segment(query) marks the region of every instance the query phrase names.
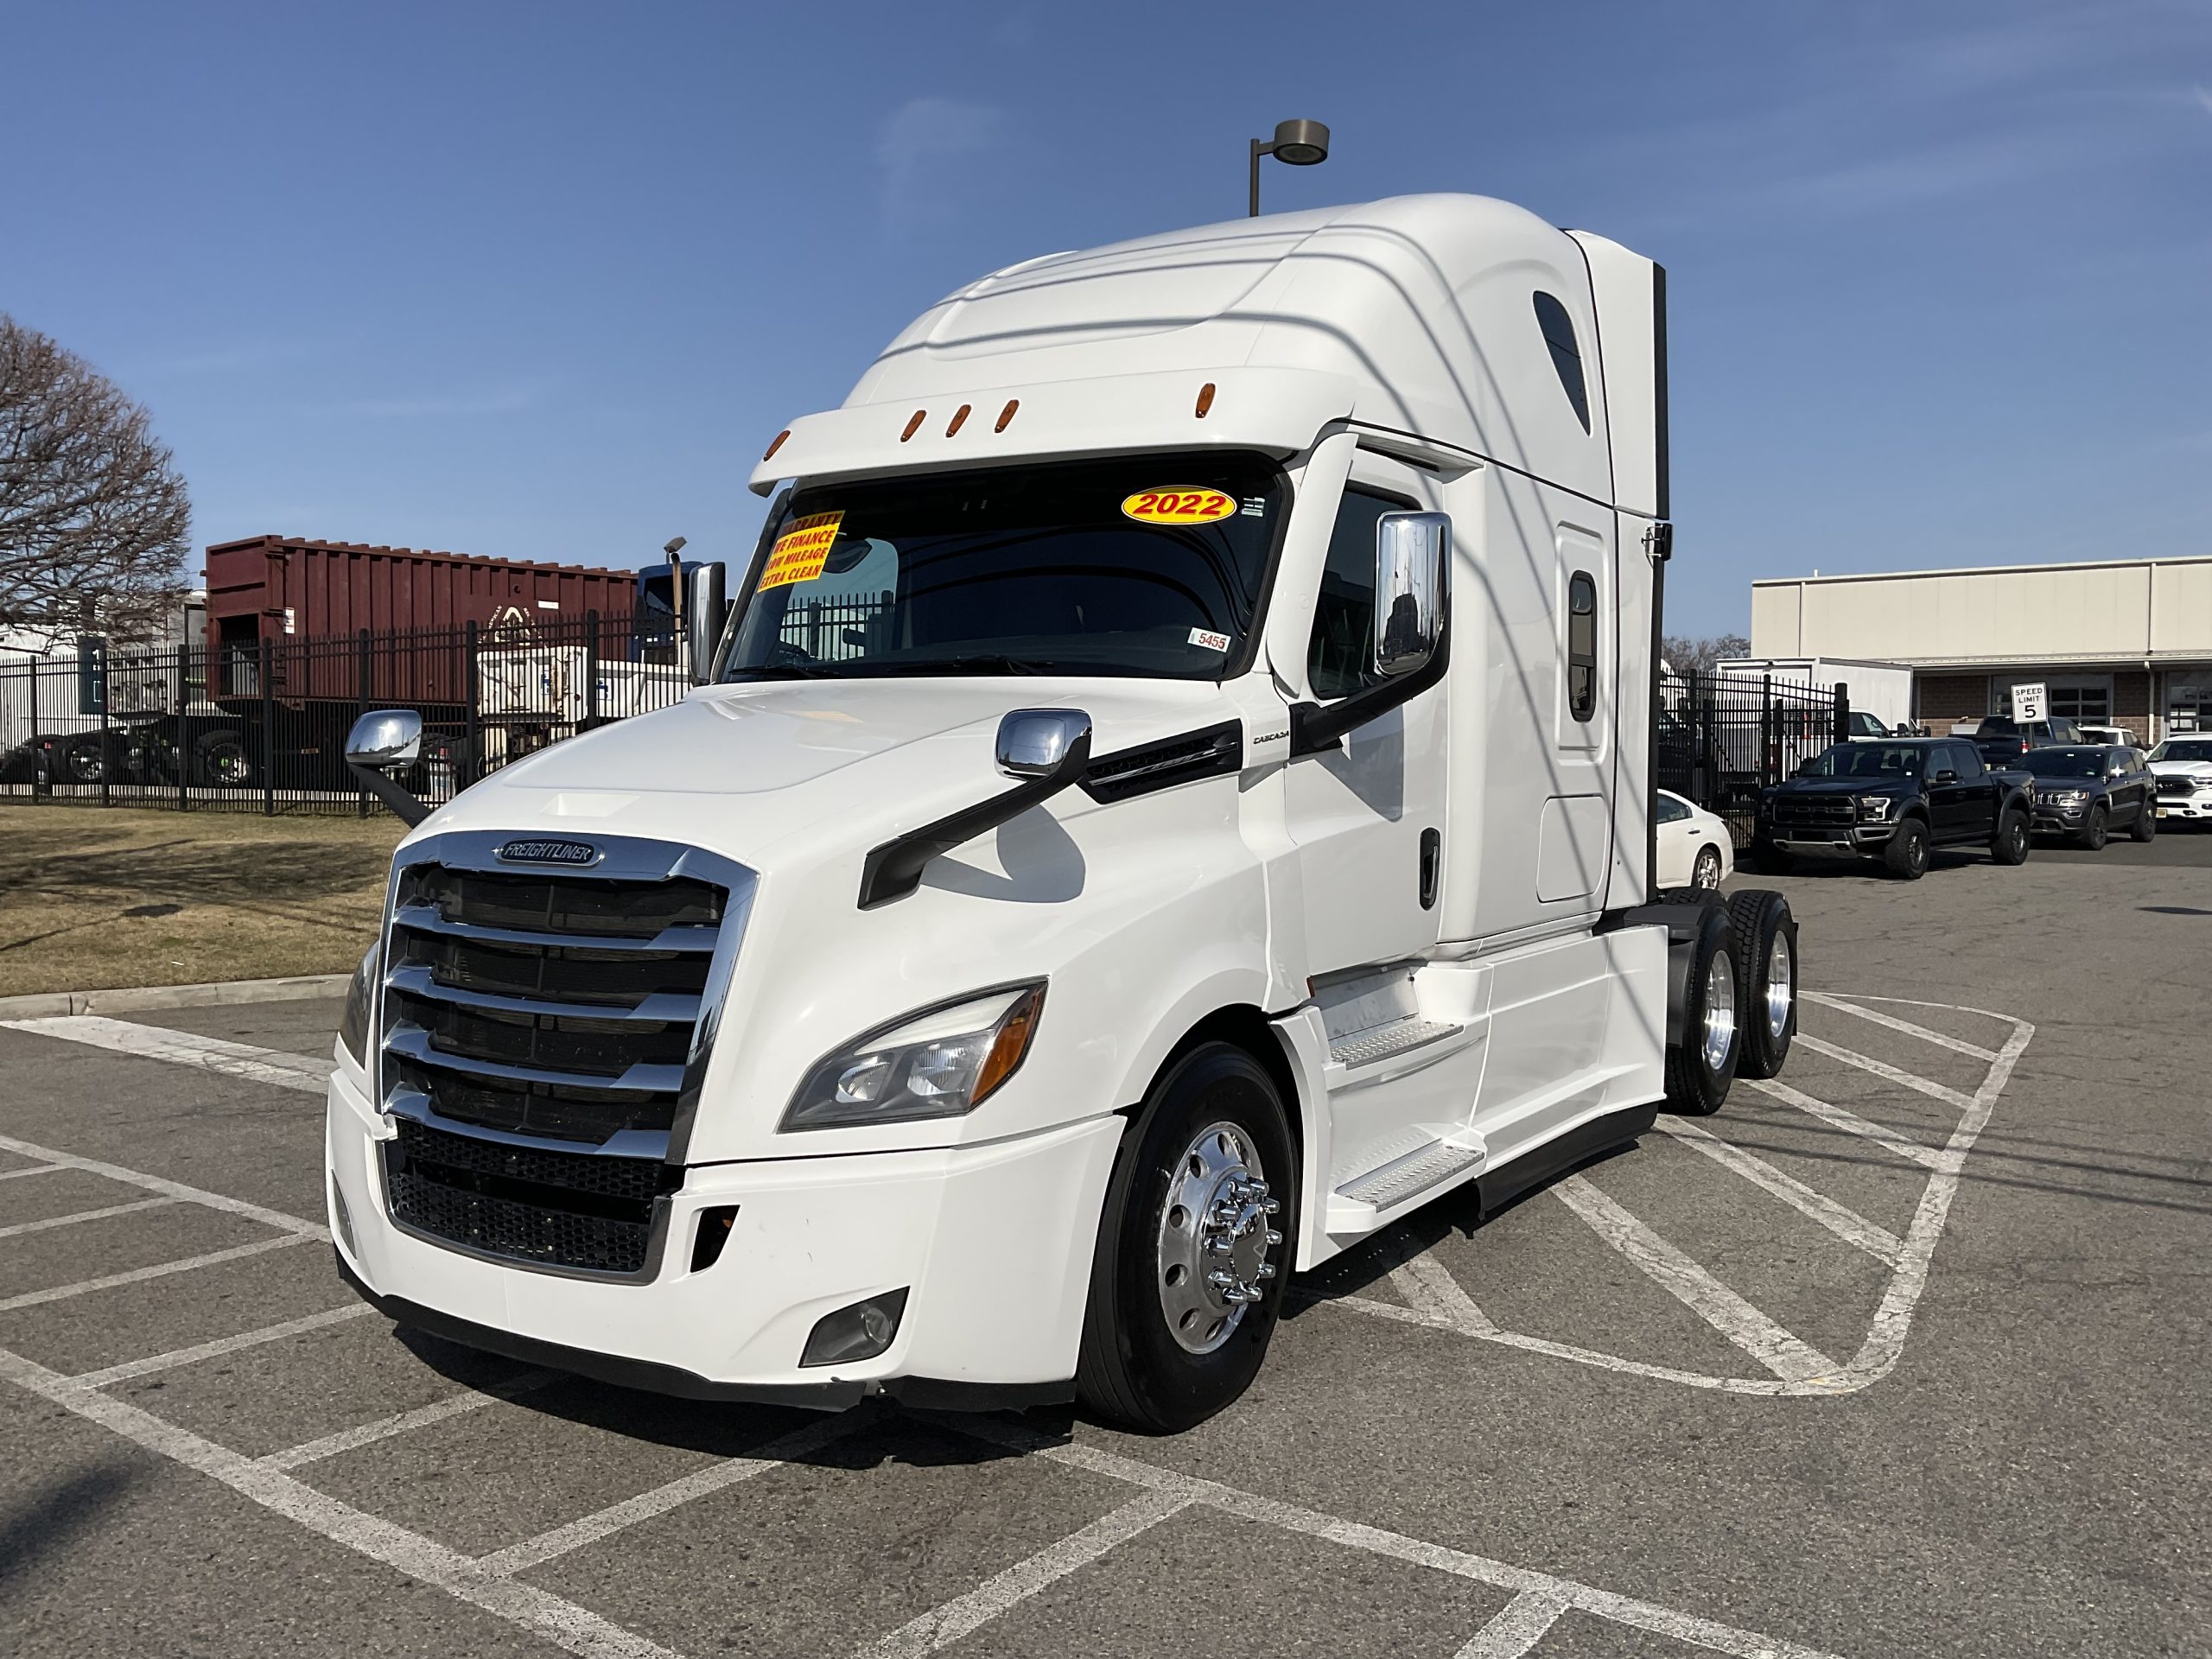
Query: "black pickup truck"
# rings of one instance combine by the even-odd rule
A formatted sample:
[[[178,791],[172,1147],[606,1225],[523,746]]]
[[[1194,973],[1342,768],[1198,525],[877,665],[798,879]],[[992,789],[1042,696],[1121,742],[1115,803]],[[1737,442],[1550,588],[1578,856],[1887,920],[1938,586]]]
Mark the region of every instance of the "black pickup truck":
[[[1995,862],[2013,866],[2024,861],[2030,849],[2034,779],[2024,772],[1990,768],[1970,740],[1955,738],[1864,741],[1835,746],[1807,761],[1789,781],[1763,792],[1758,810],[1752,848],[1763,870],[1781,873],[1797,857],[1880,857],[1896,876],[1915,880],[1925,873],[1932,848],[1970,844],[1987,847]]]

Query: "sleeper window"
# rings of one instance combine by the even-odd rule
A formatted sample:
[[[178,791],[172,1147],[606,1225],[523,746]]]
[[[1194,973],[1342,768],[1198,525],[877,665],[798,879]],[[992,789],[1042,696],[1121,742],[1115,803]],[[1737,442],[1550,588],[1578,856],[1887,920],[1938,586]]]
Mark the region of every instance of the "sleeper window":
[[[1570,711],[1576,721],[1589,721],[1595,710],[1597,676],[1597,637],[1596,591],[1593,579],[1586,572],[1573,573],[1568,590],[1567,666]]]
[[[1584,366],[1572,321],[1562,302],[1550,294],[1539,291],[1534,295],[1534,311],[1554,367],[1576,416],[1586,434],[1591,430],[1590,408]]]

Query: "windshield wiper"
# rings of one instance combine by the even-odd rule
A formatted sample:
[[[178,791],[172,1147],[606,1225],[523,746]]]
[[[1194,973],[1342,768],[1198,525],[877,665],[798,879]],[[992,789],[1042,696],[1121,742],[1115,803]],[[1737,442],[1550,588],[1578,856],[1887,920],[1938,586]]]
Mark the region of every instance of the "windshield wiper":
[[[967,673],[1001,673],[1011,675],[1033,675],[1052,672],[1059,666],[1054,663],[995,653],[975,653],[940,659],[912,661],[896,665],[917,672],[956,674]]]
[[[760,681],[788,679],[806,680],[841,677],[844,665],[829,663],[779,663],[738,670],[726,683],[743,683]]]

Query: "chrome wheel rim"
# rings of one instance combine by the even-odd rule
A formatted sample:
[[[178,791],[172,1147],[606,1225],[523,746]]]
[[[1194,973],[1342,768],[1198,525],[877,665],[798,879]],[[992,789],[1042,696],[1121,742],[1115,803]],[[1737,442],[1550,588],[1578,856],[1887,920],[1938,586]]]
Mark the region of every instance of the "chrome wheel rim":
[[[1777,1043],[1785,1033],[1794,998],[1794,959],[1786,934],[1777,930],[1772,939],[1768,955],[1765,995],[1765,1017],[1769,1038]]]
[[[1159,1221],[1156,1278],[1161,1308],[1169,1332],[1179,1346],[1194,1356],[1213,1353],[1230,1338],[1249,1309],[1261,1302],[1279,1268],[1269,1255],[1281,1245],[1284,1235],[1271,1224],[1281,1205],[1271,1195],[1263,1167],[1245,1129],[1224,1120],[1200,1129],[1173,1167]]]
[[[1702,891],[1718,888],[1720,880],[1720,861],[1718,853],[1708,849],[1700,853],[1694,874],[1693,885]]]
[[[1724,1067],[1736,1039],[1735,985],[1729,959],[1716,951],[1709,964],[1705,985],[1705,1007],[1701,1042],[1702,1058],[1708,1071],[1718,1074]]]

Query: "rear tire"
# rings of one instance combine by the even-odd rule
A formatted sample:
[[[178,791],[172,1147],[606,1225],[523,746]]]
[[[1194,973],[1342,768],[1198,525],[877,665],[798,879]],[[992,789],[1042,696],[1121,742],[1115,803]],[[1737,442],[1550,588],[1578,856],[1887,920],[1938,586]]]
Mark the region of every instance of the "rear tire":
[[[1123,1140],[1107,1193],[1093,1264],[1077,1376],[1078,1397],[1098,1417],[1137,1433],[1175,1433],[1203,1421],[1238,1399],[1257,1374],[1278,1319],[1293,1255],[1299,1175],[1284,1104],[1271,1077],[1247,1052],[1228,1043],[1209,1041],[1175,1060],[1154,1086]],[[1214,1273],[1230,1274],[1230,1287],[1211,1288]],[[1217,1252],[1205,1248],[1226,1237],[1232,1249]]]
[[[1771,891],[1756,890],[1735,893],[1727,903],[1738,965],[1740,1047],[1735,1075],[1748,1078],[1770,1078],[1778,1075],[1786,1061],[1797,1025],[1797,926],[1786,898]]]
[[[193,743],[191,775],[194,784],[207,787],[245,788],[254,784],[253,768],[242,735],[234,730],[220,730],[200,736]]]
[[[2131,838],[2139,844],[2152,841],[2158,831],[2158,820],[2155,803],[2146,801],[2140,805],[2130,830]]]
[[[1991,844],[1993,861],[2004,866],[2016,866],[2024,863],[2030,853],[2031,842],[2028,817],[2024,811],[2014,809],[2005,812],[2000,820],[1999,830]]]
[[[2109,831],[2107,810],[2103,805],[2093,807],[2077,837],[2077,844],[2086,850],[2101,851],[2106,844]]]
[[[1711,1116],[1723,1105],[1736,1072],[1742,1045],[1738,1010],[1738,980],[1730,918],[1726,911],[1716,904],[1708,909],[1694,940],[1689,944],[1681,993],[1681,1041],[1666,1050],[1667,1109],[1683,1116]]]
[[[1691,886],[1696,890],[1711,891],[1719,889],[1721,879],[1721,859],[1717,849],[1708,847],[1700,850],[1694,865]]]
[[[1885,847],[1884,858],[1890,873],[1902,880],[1916,880],[1925,874],[1929,864],[1929,840],[1927,824],[1918,818],[1906,818],[1898,824]]]
[[[107,771],[106,747],[99,738],[79,740],[69,747],[63,755],[62,768],[67,782],[86,785],[96,785],[103,781]]]

